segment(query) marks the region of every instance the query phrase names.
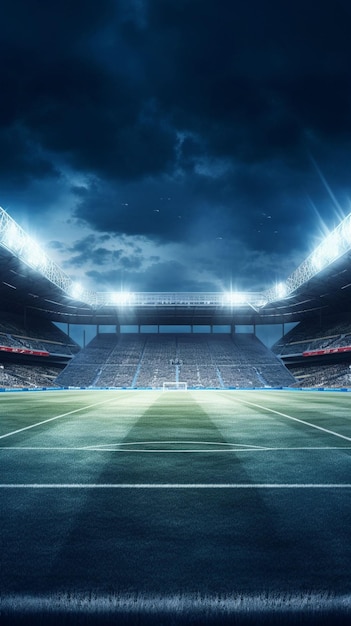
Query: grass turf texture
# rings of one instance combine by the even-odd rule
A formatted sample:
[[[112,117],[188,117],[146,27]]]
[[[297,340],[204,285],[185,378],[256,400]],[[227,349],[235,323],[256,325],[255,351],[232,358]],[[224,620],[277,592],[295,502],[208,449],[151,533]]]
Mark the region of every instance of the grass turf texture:
[[[351,547],[349,526],[351,517],[351,396],[346,393],[255,391],[185,392],[73,391],[33,393],[3,393],[0,398],[0,498],[2,546],[0,579],[2,618],[21,619],[20,613],[34,611],[56,620],[57,608],[50,613],[42,598],[61,598],[60,619],[95,619],[94,608],[108,623],[117,612],[120,623],[201,623],[237,618],[235,623],[256,623],[259,611],[262,623],[283,623],[302,623],[302,616],[312,623],[322,623],[331,612],[334,620],[350,616]],[[155,621],[155,605],[164,622]],[[129,605],[120,606],[125,598],[135,598]],[[116,599],[106,604],[106,597]]]

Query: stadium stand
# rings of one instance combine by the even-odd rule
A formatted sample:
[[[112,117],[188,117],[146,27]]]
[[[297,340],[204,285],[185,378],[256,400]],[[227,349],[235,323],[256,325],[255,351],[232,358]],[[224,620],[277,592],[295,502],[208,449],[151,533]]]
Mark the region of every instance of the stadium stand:
[[[81,350],[57,378],[56,383],[62,386],[94,386],[97,378],[112,349],[111,344],[111,335],[107,334],[99,334],[89,344],[86,349]]]
[[[278,357],[269,350],[252,334],[218,336],[209,334],[98,334],[87,347],[74,357],[56,380],[57,385],[82,387],[87,386],[143,388],[161,388],[164,382],[186,382],[190,388],[258,387],[287,386],[294,384],[295,379]]]
[[[25,323],[23,317],[18,316],[4,312],[0,312],[0,345],[3,346],[23,348],[48,351],[52,354],[57,354],[71,356],[77,353],[80,349],[78,345],[52,323],[43,319],[27,318]]]
[[[67,361],[80,351],[80,347],[52,323],[46,320],[39,320],[29,317],[25,320],[20,316],[6,312],[0,312],[0,388],[15,388],[52,387],[58,375]]]
[[[54,386],[55,380],[61,368],[50,366],[52,367],[33,365],[24,365],[5,363],[0,364],[0,388],[26,388],[49,387]]]
[[[295,367],[291,368],[291,373],[295,376],[296,382],[294,386],[304,388],[349,388],[351,385],[351,369],[349,364],[345,363],[339,363],[341,364],[312,366],[303,368]]]
[[[343,362],[321,362],[311,364],[303,354],[309,351],[351,347],[351,320],[338,314],[324,319],[309,319],[303,321],[281,339],[269,350],[252,334],[237,333],[233,335],[192,333],[182,334],[100,334],[83,350],[53,324],[45,320],[25,319],[10,313],[0,313],[0,345],[3,349],[44,351],[52,357],[66,357],[67,366],[63,369],[51,360],[47,364],[32,360],[32,364],[20,362],[15,354],[0,352],[0,387],[7,388],[53,386],[137,388],[162,388],[163,382],[185,381],[191,388],[288,387],[351,387],[351,354],[343,354]]]
[[[351,320],[347,318],[343,319],[339,317],[332,317],[321,321],[314,318],[309,320],[304,320],[283,337],[273,346],[272,350],[278,355],[283,358],[290,355],[300,355],[305,351],[329,348],[330,347],[341,347],[351,345]]]
[[[333,314],[322,319],[320,317],[304,320],[278,341],[272,349],[286,364],[296,380],[295,386],[312,388],[321,387],[335,388],[351,386],[351,349],[351,327],[350,316],[338,315]]]

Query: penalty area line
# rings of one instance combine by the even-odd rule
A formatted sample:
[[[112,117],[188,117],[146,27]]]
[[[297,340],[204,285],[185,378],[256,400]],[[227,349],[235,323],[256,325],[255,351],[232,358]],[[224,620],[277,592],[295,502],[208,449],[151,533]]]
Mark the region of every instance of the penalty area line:
[[[248,483],[170,483],[108,483],[106,484],[82,483],[5,483],[0,485],[0,489],[134,489],[138,490],[147,489],[351,489],[351,483],[291,483],[256,483],[252,484]]]

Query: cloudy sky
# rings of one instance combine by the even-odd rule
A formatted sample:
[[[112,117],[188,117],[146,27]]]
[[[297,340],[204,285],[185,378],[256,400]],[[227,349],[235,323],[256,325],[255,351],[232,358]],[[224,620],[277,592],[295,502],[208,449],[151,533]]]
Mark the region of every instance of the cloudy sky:
[[[349,0],[97,0],[2,0],[0,7],[1,96],[0,101],[0,205],[44,246],[51,257],[71,276],[94,290],[191,291],[232,289],[262,290],[287,277],[329,230],[351,211],[351,5]]]

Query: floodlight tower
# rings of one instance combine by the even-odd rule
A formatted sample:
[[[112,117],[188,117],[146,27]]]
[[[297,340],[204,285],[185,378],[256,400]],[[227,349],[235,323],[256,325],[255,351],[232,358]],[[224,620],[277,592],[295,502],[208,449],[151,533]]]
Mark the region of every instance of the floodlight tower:
[[[159,293],[143,292],[139,293],[121,292],[97,292],[88,290],[73,280],[55,263],[47,255],[33,239],[0,207],[0,244],[28,266],[38,272],[66,294],[73,301],[88,305],[93,310],[130,308],[137,307],[141,308],[194,307],[199,308],[212,307],[231,312],[235,310],[260,314],[267,305],[281,301],[292,294],[304,284],[351,249],[351,213],[336,227],[286,280],[263,292],[199,293]]]
[[[351,250],[351,213],[333,230],[329,234],[286,280],[285,283],[280,283],[264,293],[268,302],[275,302],[291,294],[295,291],[302,285],[315,276],[345,254]]]
[[[82,288],[78,288],[76,283],[55,263],[48,257],[35,240],[30,237],[7,213],[1,206],[0,209],[0,244],[27,265],[40,273],[51,282],[73,298],[83,301],[92,297],[92,293]]]

